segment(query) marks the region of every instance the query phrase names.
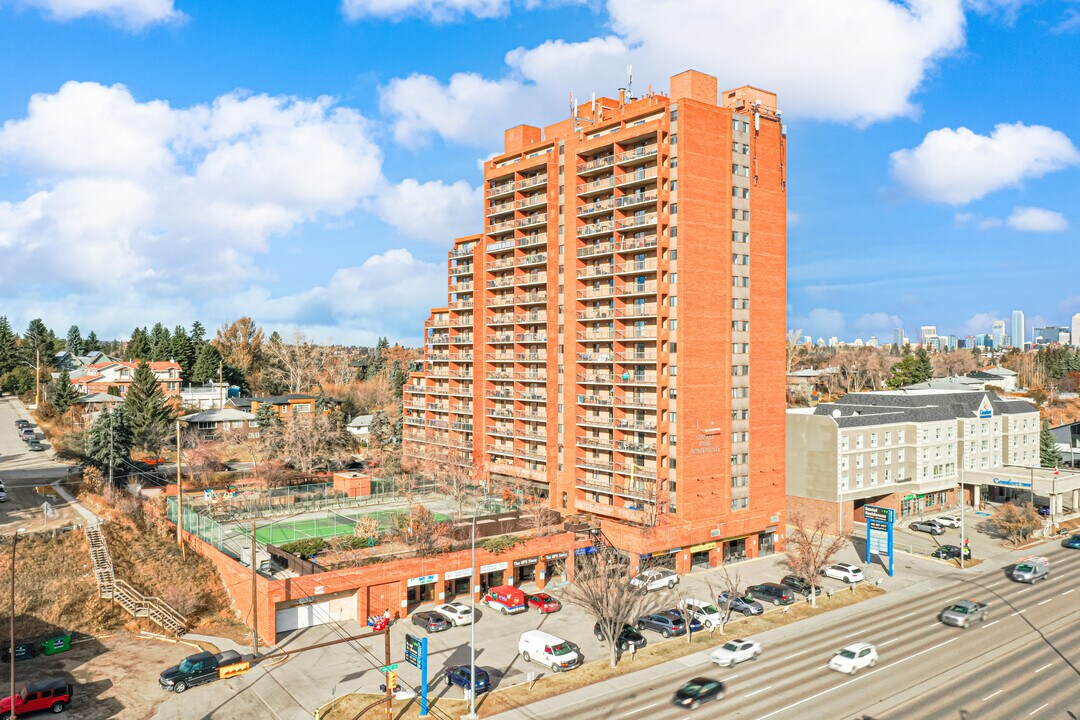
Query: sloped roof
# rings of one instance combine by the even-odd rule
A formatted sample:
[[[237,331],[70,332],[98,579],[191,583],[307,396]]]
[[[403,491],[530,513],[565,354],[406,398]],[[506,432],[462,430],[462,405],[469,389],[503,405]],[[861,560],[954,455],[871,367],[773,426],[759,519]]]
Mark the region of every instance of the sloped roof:
[[[123,398],[105,393],[94,393],[83,396],[75,402],[86,404],[103,403],[116,403],[123,402]]]
[[[189,423],[202,422],[251,421],[257,419],[254,414],[233,408],[226,408],[222,409],[212,409],[184,416],[179,419]]]
[[[348,424],[349,427],[369,427],[375,415],[369,414],[366,415],[359,415],[352,419]]]
[[[907,393],[903,391],[887,392],[853,393],[839,398],[836,402],[819,404],[814,410],[815,415],[829,416],[841,427],[868,426],[904,422],[938,422],[975,416],[984,398],[989,398],[995,414],[1014,414],[1039,412],[1034,405],[1022,400],[1004,400],[993,394],[985,391],[969,392],[958,391],[934,393],[930,392]]]

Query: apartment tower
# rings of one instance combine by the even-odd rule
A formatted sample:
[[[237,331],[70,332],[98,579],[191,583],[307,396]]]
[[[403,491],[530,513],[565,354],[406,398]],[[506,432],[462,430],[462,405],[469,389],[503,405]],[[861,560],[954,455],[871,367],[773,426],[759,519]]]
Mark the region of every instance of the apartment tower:
[[[449,256],[448,304],[433,310],[425,326],[425,367],[405,387],[404,452],[407,459],[433,461],[456,471],[516,483],[540,491],[562,515],[586,514],[636,564],[644,560],[681,569],[772,552],[783,545],[785,514],[786,139],[775,94],[747,86],[719,94],[716,77],[689,70],[671,78],[669,94],[605,97],[575,107],[571,116],[542,129],[524,124],[506,131],[504,150],[484,165],[484,233],[457,239]]]

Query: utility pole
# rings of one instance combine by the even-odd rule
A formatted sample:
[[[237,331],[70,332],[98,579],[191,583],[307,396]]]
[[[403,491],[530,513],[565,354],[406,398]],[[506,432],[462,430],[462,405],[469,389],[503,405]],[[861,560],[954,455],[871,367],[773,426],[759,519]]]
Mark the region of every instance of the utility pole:
[[[391,663],[391,650],[390,627],[388,623],[384,631],[385,659],[384,664],[388,667]],[[393,714],[392,701],[393,695],[388,681],[386,684],[386,696],[385,700],[386,720],[393,720]],[[12,667],[15,665],[12,660]],[[14,680],[11,686],[14,687]]]
[[[114,432],[115,414],[116,410],[110,411],[106,409],[105,412],[109,413],[109,441],[110,445],[109,452],[109,482],[110,490],[113,486],[114,476]]]
[[[40,403],[40,369],[41,365],[40,356],[40,348],[38,348],[36,352],[35,381],[35,408],[39,407]]]
[[[219,409],[224,409],[224,401],[223,397],[224,393],[223,382],[223,361],[219,361]]]
[[[177,486],[177,542],[181,549],[182,553],[182,557],[186,558],[186,550],[183,542],[182,491],[181,451],[180,420],[176,420],[176,456],[177,474],[176,478]]]
[[[257,554],[256,531],[256,522],[254,517],[251,521],[251,609],[253,659],[257,659],[259,650],[259,646],[257,620]]]

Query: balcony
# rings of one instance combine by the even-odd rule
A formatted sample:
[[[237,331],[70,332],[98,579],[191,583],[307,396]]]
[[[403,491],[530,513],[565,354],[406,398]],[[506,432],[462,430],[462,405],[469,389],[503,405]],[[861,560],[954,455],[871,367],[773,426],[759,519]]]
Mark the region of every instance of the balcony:
[[[614,274],[615,265],[608,263],[606,264],[590,266],[578,270],[577,276],[579,279],[596,278],[608,276]]]
[[[615,162],[615,155],[606,155],[606,156],[594,159],[584,163],[578,164],[576,169],[578,175],[587,175],[604,170],[613,166]]]
[[[406,425],[423,427],[426,424],[423,418],[419,418],[410,416],[405,416],[403,419],[403,423]]]
[[[489,225],[486,231],[487,234],[492,236],[513,231],[517,225],[513,219],[494,223]],[[489,247],[489,253],[491,250],[489,245]]]
[[[514,433],[514,427],[512,423],[507,424],[497,424],[487,430],[487,434],[497,436],[513,437]]]
[[[519,399],[525,402],[547,402],[546,394],[540,393],[533,391],[526,391],[517,393],[518,399]]]
[[[486,264],[486,269],[489,271],[494,271],[511,268],[514,266],[514,261],[513,257],[507,257],[505,258],[501,258],[497,260],[491,261]]]
[[[655,419],[649,420],[642,420],[631,418],[624,418],[617,421],[614,426],[620,430],[655,433],[657,430],[657,426]]]
[[[513,179],[505,182],[489,186],[486,195],[489,199],[512,193],[516,187]]]
[[[474,308],[474,303],[472,299],[463,300],[465,299],[453,301],[448,304],[448,308],[455,310],[466,310]]]
[[[473,256],[473,244],[468,246],[460,247],[456,248],[449,253],[449,257],[453,259]]]
[[[513,362],[514,358],[515,358],[514,353],[507,351],[503,351],[496,353],[490,353],[486,354],[486,360],[500,362]]]
[[[616,248],[612,242],[607,241],[608,242],[593,243],[577,249],[577,258],[583,258],[612,254]]]
[[[518,333],[515,338],[518,343],[547,343],[547,337],[546,333],[537,333],[531,332],[529,333]]]
[[[609,395],[577,394],[577,402],[579,405],[594,406],[612,406],[613,396]]]
[[[605,192],[609,192],[615,185],[613,177],[608,177],[577,185],[576,194],[581,197],[598,194]]]
[[[656,443],[640,443],[624,441],[618,441],[616,444],[617,449],[623,452],[641,454],[645,454],[656,455]]]
[[[463,385],[452,388],[449,395],[456,397],[460,397],[471,398],[473,391],[471,383],[467,385]]]
[[[449,268],[449,276],[464,276],[471,275],[473,271],[473,263],[469,262],[469,263],[460,264]]]
[[[513,410],[496,407],[491,407],[487,409],[486,414],[488,417],[513,419],[514,415]]]
[[[458,317],[452,320],[449,327],[459,330],[459,331],[465,329],[471,330],[473,323],[473,316],[469,314],[470,315]]]
[[[614,427],[613,415],[601,414],[585,414],[587,415],[577,416],[577,424],[585,426],[594,426],[608,428]]]
[[[546,265],[548,257],[546,253],[531,253],[517,261],[517,267],[528,267],[531,265]]]
[[[473,372],[471,368],[456,371],[452,371],[448,373],[448,377],[459,379],[471,380]]]
[[[471,292],[474,287],[472,280],[465,282],[458,282],[450,285],[450,293],[461,294]]]
[[[518,287],[525,287],[537,285],[546,285],[548,277],[546,272],[535,272],[517,276],[516,283]]]
[[[488,243],[485,250],[489,253],[495,253],[505,251],[511,249],[515,246],[514,240],[511,238]],[[507,221],[511,223],[514,221]]]
[[[655,373],[631,373],[627,371],[620,375],[615,375],[615,382],[620,385],[656,386],[658,377]]]
[[[473,354],[470,352],[449,353],[450,360],[456,363],[472,362],[474,358]]]
[[[429,402],[427,405],[427,409],[433,411],[446,413],[450,411],[450,407],[448,403],[443,403]]]
[[[628,475],[637,478],[656,480],[657,476],[657,471],[655,467],[649,467],[631,464],[619,463],[615,463],[615,471],[623,475]]]
[[[651,144],[630,149],[618,154],[616,161],[619,165],[627,165],[642,162],[657,155],[658,147],[656,143]]]
[[[658,309],[657,303],[643,303],[639,304],[627,305],[623,307],[614,309],[614,315],[617,317],[644,317],[651,318],[656,316]]]
[[[615,270],[618,275],[647,272],[655,272],[657,269],[657,260],[654,258],[646,258],[648,259],[625,262],[617,264]]]
[[[503,313],[497,315],[491,316],[487,323],[488,326],[501,325],[514,325],[514,315],[511,313]]]
[[[512,444],[506,445],[499,445],[489,444],[485,446],[486,453],[495,454],[499,454],[512,457],[514,456],[514,447]]]
[[[404,390],[408,393],[419,394],[423,394],[427,391],[424,385],[405,385]]]
[[[610,450],[614,448],[614,440],[610,437],[591,437],[587,436],[579,438],[576,443],[578,447],[603,449]]]
[[[614,472],[615,466],[614,462],[601,460],[597,458],[587,458],[576,460],[576,466],[583,469],[594,471],[610,473]]]
[[[534,325],[537,323],[547,323],[547,313],[530,312],[516,317],[518,325]]]
[[[634,216],[620,219],[615,221],[616,228],[623,232],[634,229],[655,226],[657,223],[657,213],[642,213]]]
[[[620,208],[629,208],[640,205],[651,204],[655,204],[658,200],[658,192],[655,190],[639,191],[621,196],[615,200],[615,207]]]
[[[487,341],[490,344],[514,344],[514,337],[513,333],[495,333],[488,336]]]
[[[577,237],[588,237],[603,234],[609,234],[613,232],[614,226],[610,220],[589,223],[578,227],[577,232]]]
[[[656,341],[657,337],[657,329],[655,325],[649,325],[642,327],[631,327],[624,330],[616,330],[615,335],[616,339],[625,341],[646,340]]]
[[[610,319],[615,316],[616,312],[610,307],[605,306],[603,307],[594,308],[578,311],[576,316],[580,320],[599,320]]]
[[[470,404],[451,403],[450,408],[450,412],[454,414],[471,416],[473,414],[474,406]],[[472,428],[470,423],[467,429],[471,431]]]
[[[584,217],[603,212],[610,211],[616,206],[614,199],[609,197],[579,206],[576,214],[580,217]]]
[[[616,251],[622,253],[626,253],[633,252],[638,253],[643,251],[652,250],[656,248],[658,244],[657,236],[654,234],[641,237],[626,238],[615,243]]]
[[[547,433],[542,429],[536,430],[525,429],[515,432],[518,438],[534,440],[545,441],[547,440]]]
[[[518,418],[528,421],[537,422],[546,422],[547,418],[546,410],[537,408],[527,409],[517,412]]]
[[[517,225],[518,228],[527,228],[542,225],[546,225],[548,218],[546,213],[536,213],[534,214],[518,220]]]
[[[526,372],[528,373],[516,373],[514,377],[518,382],[533,383],[546,383],[547,379],[546,373]]]
[[[527,448],[520,448],[515,452],[519,456],[536,460],[546,461],[547,457],[546,447],[539,447],[531,448],[525,447]]]
[[[655,395],[622,395],[617,397],[616,404],[620,407],[626,407],[650,409],[655,409],[657,405],[657,399]]]
[[[547,244],[547,232],[539,233],[533,232],[525,235],[517,239],[517,246],[521,248]]]
[[[615,334],[613,330],[609,328],[605,328],[597,330],[580,331],[576,335],[579,342],[599,341],[600,342],[609,342],[614,339]]]
[[[516,353],[516,359],[518,362],[529,363],[547,363],[547,358],[546,353],[540,353],[532,352],[530,353]]]
[[[447,334],[430,335],[427,343],[436,345],[441,344],[445,344],[449,342],[449,335]]]
[[[656,295],[658,287],[656,281],[648,281],[637,283],[627,283],[618,287],[617,294],[620,296],[629,296]]]
[[[489,205],[487,209],[487,217],[492,217],[513,211],[515,206],[514,201],[508,201],[497,204]]]
[[[513,306],[514,302],[514,297],[512,292],[506,293],[492,295],[487,304],[489,308]]]
[[[538,207],[543,206],[547,204],[547,195],[544,193],[539,193],[517,201],[516,207],[520,210],[527,210]]]
[[[511,276],[507,276],[487,281],[487,286],[489,289],[493,289],[513,287],[514,283],[514,278]]]
[[[576,294],[579,299],[588,299],[607,298],[612,297],[615,293],[614,287],[610,285],[601,285],[603,286],[584,288],[578,289]]]
[[[657,358],[655,350],[650,350],[646,351],[639,351],[619,352],[615,353],[615,358],[618,362],[631,363],[655,363]]]
[[[433,395],[441,395],[445,396],[449,394],[449,385],[436,385],[428,388],[428,394]]]
[[[425,405],[422,401],[420,402],[412,401],[410,402],[403,402],[403,408],[408,409],[422,411],[425,409]]]
[[[450,424],[452,430],[467,432],[473,432],[473,424],[470,422],[465,422],[457,421]],[[453,409],[452,412],[456,412]]]
[[[576,381],[582,384],[605,385],[611,385],[614,380],[614,376],[609,373],[576,373]]]
[[[451,338],[451,343],[455,345],[471,345],[473,342],[473,334],[460,334]]]
[[[600,363],[605,364],[610,364],[613,360],[615,354],[610,352],[585,352],[583,353],[577,353],[577,359],[579,363],[586,364]]]
[[[538,187],[547,183],[548,177],[546,173],[525,178],[517,182],[517,189],[521,190],[534,187]]]
[[[631,172],[619,175],[614,178],[614,184],[619,187],[623,187],[650,182],[654,182],[657,176],[657,167],[643,167]]]
[[[513,373],[509,371],[503,370],[499,371],[486,373],[485,377],[489,381],[513,381]]]

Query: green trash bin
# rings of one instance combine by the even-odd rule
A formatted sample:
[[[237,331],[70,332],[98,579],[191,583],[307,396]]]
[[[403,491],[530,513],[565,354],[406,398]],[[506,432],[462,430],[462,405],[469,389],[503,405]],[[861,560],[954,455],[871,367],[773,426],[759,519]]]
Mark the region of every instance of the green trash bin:
[[[47,639],[42,643],[41,648],[44,655],[51,655],[56,654],[70,650],[72,635],[68,634]]]

